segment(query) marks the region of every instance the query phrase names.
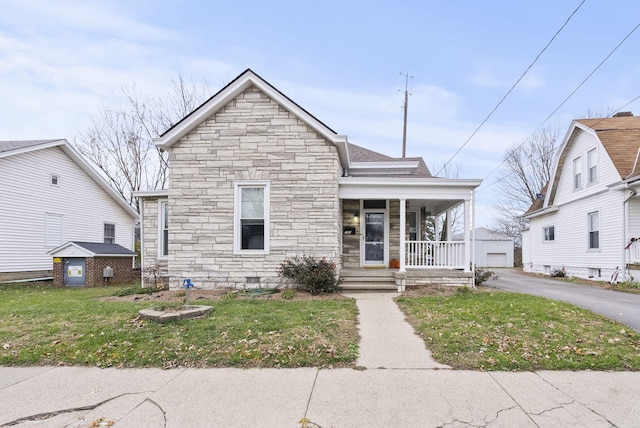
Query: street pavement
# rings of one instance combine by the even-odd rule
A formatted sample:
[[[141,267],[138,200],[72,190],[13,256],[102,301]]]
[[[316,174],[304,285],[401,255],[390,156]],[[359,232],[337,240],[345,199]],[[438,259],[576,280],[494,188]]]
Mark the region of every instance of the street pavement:
[[[360,356],[357,369],[323,369],[311,368],[289,369],[105,369],[81,367],[0,367],[0,426],[37,427],[254,427],[490,427],[640,427],[640,372],[489,372],[452,370],[435,362],[405,321],[392,299],[393,293],[353,294],[357,300],[361,338]]]
[[[627,325],[640,333],[640,294],[633,294],[605,289],[592,285],[586,285],[534,275],[525,274],[518,270],[512,269],[493,269],[499,278],[486,281],[486,285],[495,288],[539,296],[566,302],[602,315]]]

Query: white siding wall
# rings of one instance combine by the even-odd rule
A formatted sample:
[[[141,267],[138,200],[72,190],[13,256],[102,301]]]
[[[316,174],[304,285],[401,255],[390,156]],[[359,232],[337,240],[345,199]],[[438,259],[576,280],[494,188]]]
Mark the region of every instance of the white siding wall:
[[[103,226],[105,222],[116,224],[116,243],[130,249],[133,249],[133,228],[134,220],[92,180],[58,146],[0,159],[0,272],[52,270],[52,258],[45,253],[55,247],[45,245],[45,217],[47,213],[62,215],[62,242],[73,241],[103,242]],[[51,174],[59,175],[59,186],[54,186],[49,183]]]
[[[607,185],[617,182],[620,178],[604,149],[593,135],[581,131],[568,151],[562,173],[559,180],[554,205],[560,208],[557,212],[531,219],[529,235],[530,253],[526,257],[523,253],[523,262],[527,270],[543,273],[564,267],[569,276],[588,277],[594,274],[594,279],[607,279],[615,268],[621,265],[623,260],[623,192],[608,190]],[[588,246],[588,213],[599,211],[600,227],[600,249],[591,251]],[[598,151],[598,182],[588,185],[587,152],[597,146]],[[582,189],[573,190],[573,159],[579,156],[582,160]],[[551,242],[544,242],[543,227],[555,226],[555,240]],[[595,277],[594,272],[600,268],[601,278]]]

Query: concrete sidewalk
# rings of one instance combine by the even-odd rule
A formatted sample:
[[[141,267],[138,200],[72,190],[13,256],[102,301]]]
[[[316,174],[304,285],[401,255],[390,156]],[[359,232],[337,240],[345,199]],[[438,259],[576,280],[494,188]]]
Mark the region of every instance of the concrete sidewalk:
[[[309,427],[455,427],[478,426],[505,427],[640,427],[640,372],[538,372],[514,373],[443,370],[430,356],[408,326],[389,295],[358,295],[362,339],[358,369],[171,369],[106,369],[75,367],[38,367],[22,368],[0,367],[0,426],[39,427],[92,427],[103,426],[128,427],[248,427],[301,427],[306,420]],[[399,324],[385,333],[384,319]],[[399,360],[403,352],[407,353],[407,363]]]

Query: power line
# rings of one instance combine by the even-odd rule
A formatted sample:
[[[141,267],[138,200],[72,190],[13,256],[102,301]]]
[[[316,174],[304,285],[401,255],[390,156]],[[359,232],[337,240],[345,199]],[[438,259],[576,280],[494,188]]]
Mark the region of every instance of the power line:
[[[482,184],[476,191],[476,193],[480,192],[489,188],[508,178],[515,173],[511,172],[485,186]],[[621,111],[631,104],[640,99],[640,94],[630,101],[612,112],[611,115],[612,116]],[[536,130],[532,133],[521,143],[516,147],[516,151],[520,147],[536,132],[540,129],[541,124]],[[506,158],[485,178],[485,180],[499,169],[506,161]],[[592,128],[601,122],[607,118],[601,118],[600,120],[591,125]],[[533,160],[525,166],[529,166],[533,164],[533,162],[537,161],[541,159],[541,157],[537,157],[539,158]]]
[[[640,21],[616,46],[581,82],[547,117],[538,125],[532,133],[515,148],[515,151],[527,142],[532,135],[536,132],[567,102],[586,82],[620,47],[640,26]],[[485,177],[485,180],[498,170],[506,161],[508,159],[504,159],[494,170]],[[616,111],[619,111],[639,98],[640,96],[633,99]]]
[[[582,6],[586,0],[582,0],[575,10],[573,11],[563,24],[556,32],[546,45],[538,54],[533,61],[516,81],[502,98],[462,145],[435,175],[438,176],[446,167],[463,149],[489,119],[504,101],[507,97],[515,88],[537,61],[559,34],[566,26],[572,18]]]

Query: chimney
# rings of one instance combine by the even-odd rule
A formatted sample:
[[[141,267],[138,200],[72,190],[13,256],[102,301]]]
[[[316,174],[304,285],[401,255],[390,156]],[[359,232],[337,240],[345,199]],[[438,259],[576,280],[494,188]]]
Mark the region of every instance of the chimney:
[[[634,114],[630,111],[625,111],[627,112],[619,112],[613,115],[613,117],[632,117],[633,115]]]

